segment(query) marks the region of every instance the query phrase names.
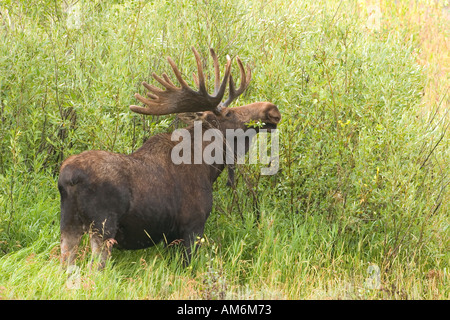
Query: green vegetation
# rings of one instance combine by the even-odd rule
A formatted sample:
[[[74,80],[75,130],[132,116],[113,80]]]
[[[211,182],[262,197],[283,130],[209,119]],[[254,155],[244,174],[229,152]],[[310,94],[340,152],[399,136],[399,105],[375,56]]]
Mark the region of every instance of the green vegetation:
[[[0,4],[0,299],[208,299],[446,299],[450,298],[449,176],[448,51],[439,49],[433,39],[441,39],[441,46],[448,46],[448,8],[439,2],[413,1],[399,5],[391,1],[377,1],[382,17],[379,21],[368,1],[187,1],[78,1],[73,7],[57,1],[9,1]],[[254,70],[251,86],[234,105],[266,100],[278,105],[283,117],[280,127],[280,171],[275,176],[261,176],[257,165],[238,165],[235,188],[226,187],[226,173],[215,183],[213,211],[207,224],[203,244],[189,268],[179,268],[180,252],[175,245],[165,249],[163,245],[137,251],[114,251],[105,271],[93,272],[88,269],[89,247],[86,240],[80,250],[78,279],[68,289],[67,276],[59,265],[59,197],[56,184],[60,164],[67,156],[94,148],[129,154],[151,135],[173,129],[173,117],[145,117],[129,112],[128,105],[135,104],[134,93],[144,91],[139,83],[150,80],[152,73],[171,72],[164,58],[170,55],[186,76],[196,70],[190,48],[193,44],[206,58],[208,48],[213,46],[223,62],[226,54],[237,55]],[[433,28],[425,30],[415,18],[427,11],[435,14],[424,17]]]

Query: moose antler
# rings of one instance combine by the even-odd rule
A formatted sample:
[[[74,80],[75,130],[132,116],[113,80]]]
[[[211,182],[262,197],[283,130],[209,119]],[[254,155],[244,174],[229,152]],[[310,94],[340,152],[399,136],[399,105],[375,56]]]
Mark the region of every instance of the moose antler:
[[[194,47],[192,47],[196,60],[198,72],[198,78],[194,74],[194,79],[198,87],[198,91],[192,90],[182,77],[181,73],[171,58],[167,58],[181,87],[176,87],[165,73],[162,74],[162,78],[152,72],[153,78],[166,88],[166,91],[145,82],[141,84],[151,92],[146,93],[150,99],[145,98],[136,92],[135,97],[146,105],[146,107],[131,105],[130,108],[133,112],[149,115],[160,115],[189,112],[210,111],[218,112],[221,108],[220,103],[223,97],[230,74],[231,59],[227,55],[227,60],[224,78],[220,84],[220,74],[217,56],[213,49],[209,49],[214,60],[215,76],[215,86],[214,95],[209,95],[206,89],[205,79],[200,56]]]
[[[244,67],[239,57],[236,57],[240,71],[241,82],[239,87],[236,91],[235,86],[231,73],[229,79],[229,94],[228,99],[221,105],[224,107],[228,107],[231,103],[234,100],[244,92],[248,86],[251,80],[251,71],[249,67],[247,65],[247,73],[245,73]]]

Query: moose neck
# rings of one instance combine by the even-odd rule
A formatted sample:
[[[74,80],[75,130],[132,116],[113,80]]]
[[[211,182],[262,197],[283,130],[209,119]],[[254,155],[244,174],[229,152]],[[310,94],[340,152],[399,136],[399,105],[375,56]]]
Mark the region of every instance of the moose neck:
[[[237,160],[244,156],[248,151],[251,144],[252,138],[256,135],[257,131],[253,129],[247,130],[240,128],[237,129],[211,125],[210,123],[197,121],[191,126],[186,129],[191,137],[191,163],[196,164],[202,164],[209,173],[210,179],[212,183],[216,180],[224,169],[226,165],[233,166]]]
[[[176,167],[174,171],[183,170],[192,170],[188,167],[193,165],[207,176],[212,184],[216,180],[225,168],[226,164],[232,166],[238,159],[246,154],[249,148],[252,139],[257,132],[254,130],[250,130],[223,128],[218,128],[203,122],[198,121],[189,127],[175,130],[171,135],[167,133],[154,136],[147,140],[142,147],[134,152],[131,156],[147,163],[154,163],[155,159],[159,157],[158,163],[171,163]]]

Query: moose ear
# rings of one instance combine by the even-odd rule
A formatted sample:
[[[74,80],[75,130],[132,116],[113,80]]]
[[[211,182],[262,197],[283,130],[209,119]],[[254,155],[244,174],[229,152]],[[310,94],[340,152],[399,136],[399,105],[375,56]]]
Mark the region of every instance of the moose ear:
[[[212,112],[203,112],[203,113],[199,118],[198,120],[200,120],[204,122],[208,123],[213,126],[216,127],[218,124],[217,116]]]
[[[190,125],[191,124],[195,121],[202,121],[203,112],[188,112],[184,113],[179,113],[177,116],[180,120],[186,124]]]
[[[189,112],[187,113],[181,113],[177,115],[178,118],[185,123],[189,125],[194,123],[194,121],[200,121],[204,122],[209,123],[215,126],[217,125],[217,117],[211,112]]]

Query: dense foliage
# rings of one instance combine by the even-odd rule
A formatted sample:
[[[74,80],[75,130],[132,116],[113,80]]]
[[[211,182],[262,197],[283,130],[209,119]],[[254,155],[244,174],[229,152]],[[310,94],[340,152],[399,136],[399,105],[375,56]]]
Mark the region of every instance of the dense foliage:
[[[422,101],[427,83],[426,69],[418,63],[419,43],[414,31],[367,25],[367,11],[360,1],[167,1],[79,1],[74,4],[42,1],[2,1],[0,11],[0,297],[19,298],[449,298],[449,285],[448,124],[448,96],[444,92],[434,105],[424,105]],[[65,274],[59,270],[59,198],[56,183],[60,163],[68,156],[89,149],[101,149],[123,153],[135,151],[150,135],[175,129],[174,117],[145,117],[129,112],[128,105],[135,104],[134,93],[144,91],[139,83],[151,80],[151,73],[171,72],[165,58],[169,54],[188,76],[196,69],[190,48],[193,44],[206,58],[208,47],[214,47],[223,63],[226,54],[237,55],[252,67],[253,79],[250,88],[234,105],[266,100],[277,104],[283,116],[280,126],[280,171],[275,176],[262,176],[257,165],[239,165],[236,188],[225,187],[225,174],[216,182],[213,211],[206,227],[204,243],[191,267],[185,270],[178,268],[178,250],[161,246],[133,252],[114,251],[111,262],[103,273],[93,273],[82,267],[80,290],[70,290],[65,287]],[[379,287],[366,287],[370,265],[380,269]],[[81,252],[80,265],[85,266],[89,256],[86,248]],[[206,69],[211,70],[212,62],[205,59]]]

